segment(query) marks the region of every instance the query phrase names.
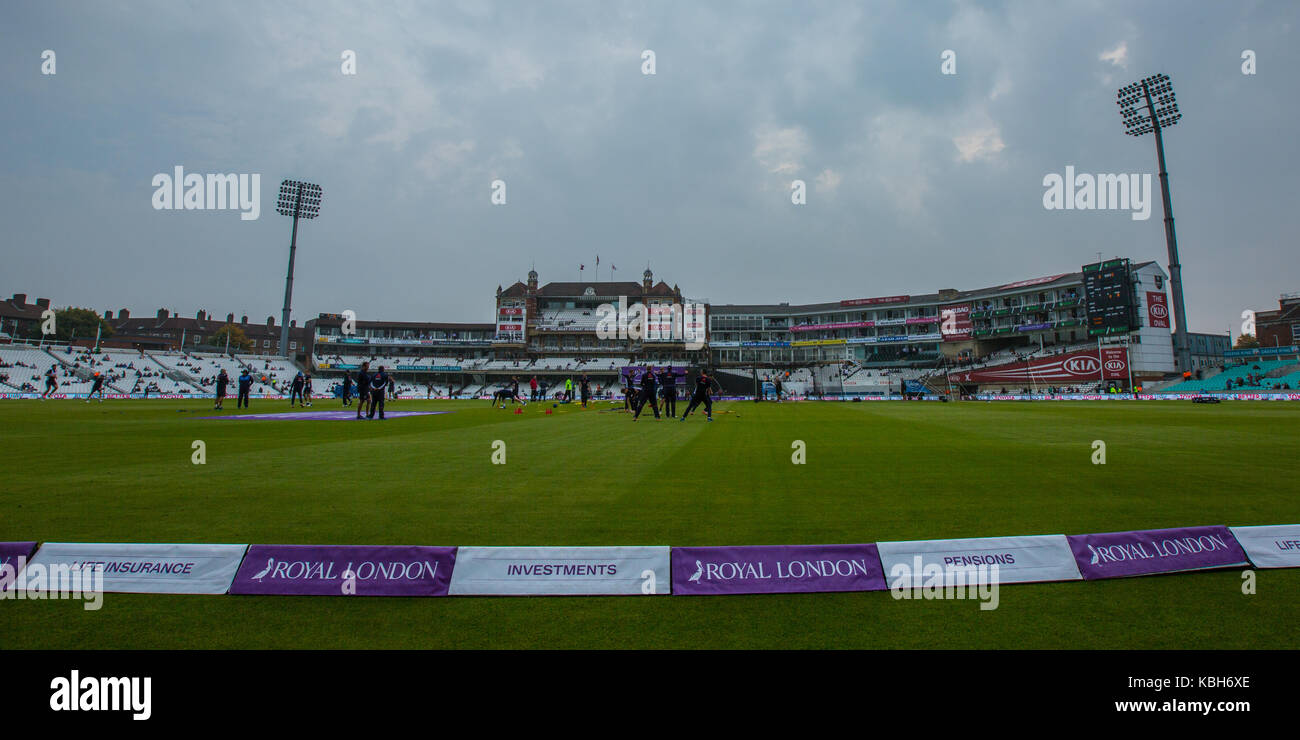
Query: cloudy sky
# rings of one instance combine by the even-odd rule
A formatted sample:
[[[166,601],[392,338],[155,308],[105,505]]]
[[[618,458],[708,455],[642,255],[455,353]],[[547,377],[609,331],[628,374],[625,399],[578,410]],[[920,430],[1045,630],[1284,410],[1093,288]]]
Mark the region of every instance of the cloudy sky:
[[[157,2],[48,2],[13,4],[0,25],[0,160],[0,292],[52,297],[55,304],[150,313],[158,308],[279,318],[290,224],[273,210],[279,180],[300,177],[323,185],[323,214],[300,229],[294,300],[296,319],[352,308],[362,319],[490,321],[495,288],[523,278],[533,262],[543,281],[591,278],[599,254],[602,278],[638,279],[645,266],[692,298],[729,302],[808,302],[979,287],[1074,270],[1101,255],[1167,261],[1159,201],[1145,222],[1119,210],[1046,210],[1043,180],[1049,173],[1155,173],[1154,141],[1123,136],[1115,89],[1159,71],[1172,75],[1184,119],[1166,135],[1167,153],[1191,330],[1225,332],[1245,308],[1274,308],[1278,293],[1300,290],[1298,196],[1296,2],[672,2],[389,2]],[[190,173],[260,173],[261,218],[243,221],[237,211],[156,210],[153,178],[178,166]],[[791,204],[791,182],[807,183],[807,204]],[[1256,75],[1242,74],[1243,50],[1255,52]],[[496,179],[506,182],[505,205],[490,202]],[[956,74],[942,75],[944,50],[955,52]],[[343,74],[343,51],[355,51],[356,75]],[[41,74],[45,50],[54,51],[55,75]],[[654,51],[655,75],[643,74],[643,51]]]

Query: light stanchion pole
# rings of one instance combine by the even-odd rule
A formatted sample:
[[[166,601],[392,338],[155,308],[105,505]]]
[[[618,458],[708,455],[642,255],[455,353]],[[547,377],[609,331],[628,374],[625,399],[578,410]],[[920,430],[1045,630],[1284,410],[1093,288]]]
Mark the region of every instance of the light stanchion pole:
[[[287,358],[290,356],[289,343],[289,335],[291,304],[298,224],[300,218],[315,219],[319,214],[322,192],[320,185],[298,181],[286,180],[281,183],[277,205],[277,213],[293,217],[293,222],[284,301],[280,339],[280,355]]]
[[[1176,326],[1174,336],[1176,365],[1179,371],[1189,371],[1191,367],[1190,349],[1181,276],[1181,268],[1177,248],[1173,214],[1164,154],[1162,130],[1176,124],[1181,118],[1170,79],[1166,74],[1157,74],[1120,89],[1117,94],[1117,101],[1127,134],[1135,137],[1154,132],[1157,152],[1169,265],[1171,290],[1174,306]]]

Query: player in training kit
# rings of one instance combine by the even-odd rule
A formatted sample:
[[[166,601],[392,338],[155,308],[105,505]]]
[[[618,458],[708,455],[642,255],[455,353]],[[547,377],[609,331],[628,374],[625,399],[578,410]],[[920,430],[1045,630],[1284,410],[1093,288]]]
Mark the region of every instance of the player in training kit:
[[[637,392],[634,383],[634,377],[630,367],[627,372],[624,387],[624,400],[625,404],[624,411],[631,411],[635,408]]]
[[[303,405],[309,407],[313,404],[311,403],[312,391],[312,378],[310,374],[304,376],[303,396],[302,401]]]
[[[641,389],[639,394],[633,421],[637,420],[646,403],[650,403],[656,419],[661,418],[656,398],[656,381],[653,367],[647,366],[641,375]]]
[[[305,382],[303,374],[300,370],[291,383],[291,399],[290,403],[291,407],[294,405],[295,399],[301,406],[303,402],[303,391]]]
[[[222,410],[227,387],[229,380],[226,370],[222,367],[215,381],[215,397],[214,410]]]
[[[58,387],[56,368],[52,365],[45,375],[45,390],[40,398],[44,399],[56,391]]]
[[[104,377],[99,371],[94,374],[93,384],[92,388],[87,398],[87,403],[89,403],[92,397],[97,393],[99,394],[99,399],[102,404],[104,397]]]
[[[690,402],[680,421],[684,422],[699,404],[703,403],[708,421],[712,422],[712,403],[711,398],[713,379],[702,369],[697,376],[695,388]]]
[[[389,384],[389,377],[385,371],[384,366],[380,366],[377,372],[370,378],[370,408],[367,418],[373,419],[377,409],[380,420],[384,420],[384,401],[385,393]]]
[[[344,378],[342,384],[342,402],[345,407],[351,404],[350,402],[353,380],[350,372],[345,372]]]
[[[249,370],[246,367],[238,378],[238,385],[237,408],[248,408],[253,378]]]
[[[579,380],[579,389],[581,401],[581,407],[587,408],[591,395],[590,380],[585,372]]]
[[[369,370],[369,363],[367,361],[362,363],[356,377],[358,398],[357,419],[361,419],[363,414],[367,409],[370,399],[371,374]]]
[[[676,384],[676,379],[671,366],[666,366],[661,371],[658,378],[662,393],[664,412],[665,416],[669,418],[675,417],[676,399],[677,395]]]

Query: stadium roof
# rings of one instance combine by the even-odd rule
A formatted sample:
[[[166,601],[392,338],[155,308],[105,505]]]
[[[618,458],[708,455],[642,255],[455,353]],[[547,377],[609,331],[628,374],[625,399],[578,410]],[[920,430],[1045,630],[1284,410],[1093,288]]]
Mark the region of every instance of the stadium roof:
[[[907,296],[907,300],[903,301],[858,305],[843,305],[840,301],[798,305],[782,304],[714,304],[710,307],[714,312],[735,313],[760,313],[772,315],[787,315],[857,309],[864,310],[876,310],[899,306],[960,302],[965,300],[1051,288],[1082,282],[1082,270],[1038,279],[1018,281],[985,288],[963,291],[948,291]],[[1136,270],[1154,263],[1150,260],[1131,264],[1131,269]]]
[[[356,320],[355,325],[362,328],[384,328],[422,330],[483,331],[495,331],[495,325],[491,323],[457,323],[435,322],[389,321],[377,320]],[[319,317],[307,322],[317,326],[341,326],[343,321],[342,317]]]
[[[535,294],[539,297],[571,297],[582,298],[590,288],[596,296],[626,296],[630,297],[647,295],[656,296],[675,296],[675,290],[662,281],[654,284],[647,292],[640,283],[632,281],[581,281],[579,282],[552,282],[541,286]],[[516,282],[501,292],[501,297],[524,297],[528,295],[527,286],[521,282]]]

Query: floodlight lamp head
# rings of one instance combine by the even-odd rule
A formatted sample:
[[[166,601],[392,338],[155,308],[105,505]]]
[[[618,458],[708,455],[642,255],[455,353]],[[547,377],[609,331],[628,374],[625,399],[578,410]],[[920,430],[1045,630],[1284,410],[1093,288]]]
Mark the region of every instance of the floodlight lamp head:
[[[1181,119],[1171,81],[1167,74],[1160,73],[1120,88],[1117,93],[1117,103],[1120,107],[1120,113],[1128,135],[1140,136],[1160,128],[1166,128],[1175,124]],[[1149,99],[1150,105],[1145,105]]]
[[[305,182],[290,180],[284,180],[281,184],[278,197],[276,210],[282,215],[309,219],[313,219],[318,216],[322,197],[322,188],[318,185]]]

